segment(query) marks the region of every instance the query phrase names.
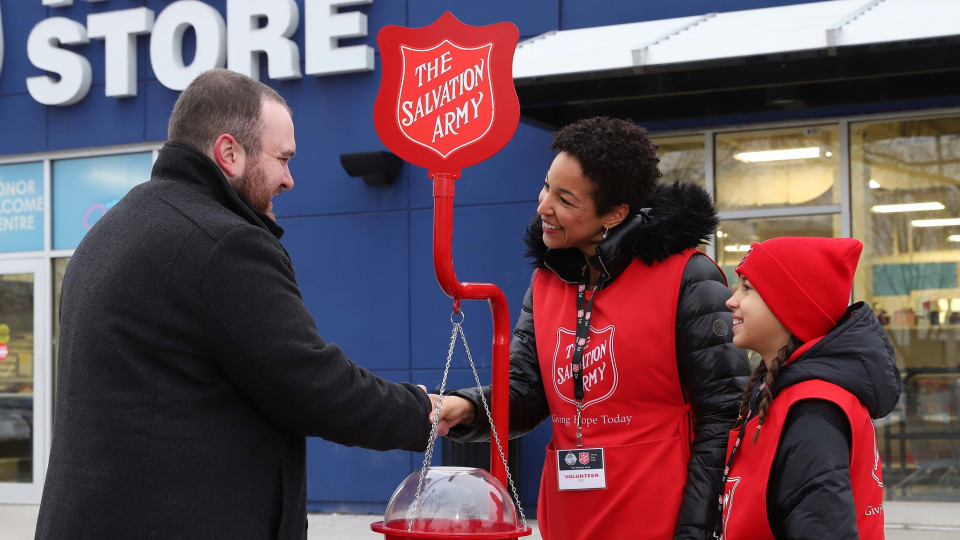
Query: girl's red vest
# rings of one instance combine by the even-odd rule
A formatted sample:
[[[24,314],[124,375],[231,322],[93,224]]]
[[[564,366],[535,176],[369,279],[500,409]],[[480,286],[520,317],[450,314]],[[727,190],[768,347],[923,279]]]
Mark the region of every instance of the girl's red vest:
[[[724,493],[723,522],[724,540],[753,540],[774,539],[769,523],[767,511],[767,488],[774,459],[785,421],[791,406],[801,400],[814,398],[833,402],[843,410],[849,420],[852,433],[852,443],[850,451],[850,471],[853,496],[856,509],[859,539],[884,539],[882,476],[874,426],[867,410],[856,397],[839,386],[820,380],[811,380],[788,387],[772,401],[756,442],[751,441],[759,420],[756,416],[747,425],[744,437],[730,470]],[[739,429],[731,432],[727,453],[729,458]]]
[[[635,537],[653,540],[672,538],[687,473],[691,431],[690,413],[679,379],[674,337],[680,281],[688,259],[696,251],[687,250],[651,267],[636,261],[594,298],[590,321],[590,337],[583,354],[584,407],[582,417],[584,447],[604,447],[606,468],[606,490],[558,491],[556,451],[576,448],[575,406],[570,369],[577,319],[576,286],[562,282],[552,271],[537,271],[533,284],[534,323],[540,367],[552,417],[553,437],[547,448],[539,497],[538,524],[544,540],[622,539]]]

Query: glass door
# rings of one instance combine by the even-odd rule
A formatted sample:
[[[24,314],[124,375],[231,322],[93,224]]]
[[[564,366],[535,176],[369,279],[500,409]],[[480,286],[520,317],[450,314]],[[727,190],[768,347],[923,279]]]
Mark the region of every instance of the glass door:
[[[43,265],[41,260],[0,260],[0,502],[34,503],[39,502],[44,479],[49,433],[47,390],[50,386],[44,345],[47,328],[43,315],[47,310],[48,303],[43,288]]]

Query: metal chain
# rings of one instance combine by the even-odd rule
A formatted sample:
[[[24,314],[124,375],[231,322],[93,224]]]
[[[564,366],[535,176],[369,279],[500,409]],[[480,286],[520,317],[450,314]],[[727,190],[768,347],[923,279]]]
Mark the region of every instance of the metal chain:
[[[420,473],[411,516],[408,522],[408,532],[412,532],[413,523],[422,507],[420,500],[426,469],[432,461],[433,452],[435,447],[435,437],[439,422],[441,408],[457,335],[459,334],[463,343],[477,386],[481,390],[479,394],[484,407],[491,430],[491,434],[495,441],[507,476],[509,486],[512,492],[523,526],[527,526],[526,519],[521,506],[517,490],[509,469],[506,457],[498,436],[495,430],[490,408],[485,398],[474,361],[462,329],[463,313],[458,310],[451,314],[453,328],[439,394],[436,412],[431,428],[430,438]],[[462,315],[459,323],[452,320],[455,314]]]
[[[526,520],[520,502],[517,490],[508,466],[507,458],[504,452],[498,435],[495,430],[490,407],[487,402],[484,395],[477,371],[464,334],[460,325],[455,323],[454,332],[459,331],[477,386],[481,390],[479,393],[491,430],[491,435],[495,441],[501,458],[508,481],[508,483],[513,495],[517,510],[520,514],[522,525],[527,526]]]
[[[432,461],[435,444],[436,432],[438,428],[446,383],[456,341],[457,333],[459,329],[461,334],[460,325],[465,317],[459,310],[453,312],[450,317],[453,324],[453,328],[444,371],[440,388],[436,411],[431,427],[428,445],[425,454],[418,481],[417,490],[415,495],[414,504],[408,524],[408,532],[412,532],[413,523],[422,507],[420,503],[420,498],[425,477],[426,470]],[[461,316],[460,322],[454,322],[453,318],[458,312]]]

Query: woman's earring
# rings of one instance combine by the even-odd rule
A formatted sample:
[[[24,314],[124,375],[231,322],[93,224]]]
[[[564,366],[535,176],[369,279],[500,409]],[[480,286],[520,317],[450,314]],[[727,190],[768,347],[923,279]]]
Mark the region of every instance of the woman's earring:
[[[609,229],[609,227],[605,227],[605,230],[603,234],[602,238],[605,239],[608,237]]]

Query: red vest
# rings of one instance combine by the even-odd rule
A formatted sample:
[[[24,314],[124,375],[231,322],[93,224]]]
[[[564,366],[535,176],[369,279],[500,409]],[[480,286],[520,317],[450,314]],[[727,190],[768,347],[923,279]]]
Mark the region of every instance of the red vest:
[[[538,358],[552,419],[553,435],[547,449],[540,489],[537,521],[544,540],[618,539],[635,537],[640,529],[645,540],[672,539],[687,472],[691,434],[690,413],[679,380],[674,339],[680,280],[688,259],[696,251],[688,250],[651,267],[635,260],[618,278],[594,297],[590,321],[590,337],[583,354],[584,407],[582,417],[584,447],[604,447],[606,468],[606,490],[558,491],[556,451],[575,448],[575,406],[571,373],[571,359],[577,323],[577,286],[562,282],[552,271],[537,271],[533,284],[534,321]]]
[[[732,465],[725,487],[723,516],[724,540],[751,540],[774,539],[769,523],[767,511],[767,488],[774,459],[788,411],[792,405],[801,400],[812,398],[827,400],[836,404],[844,411],[851,425],[852,441],[850,452],[850,471],[853,496],[856,509],[859,539],[884,539],[882,476],[874,426],[866,409],[855,396],[838,386],[821,380],[810,380],[787,388],[772,401],[756,443],[751,440],[759,420],[756,416],[747,425],[744,438]],[[727,453],[730,456],[739,428],[731,432]]]

